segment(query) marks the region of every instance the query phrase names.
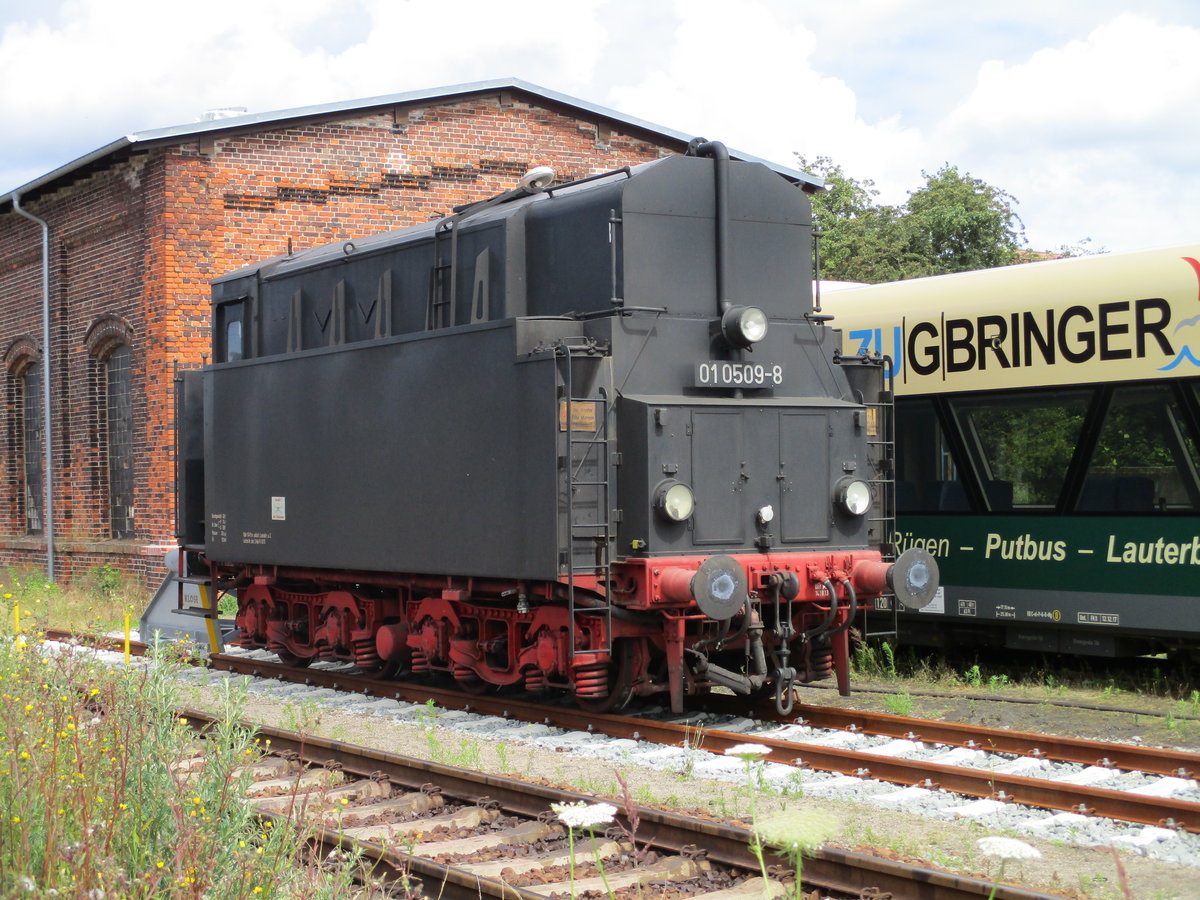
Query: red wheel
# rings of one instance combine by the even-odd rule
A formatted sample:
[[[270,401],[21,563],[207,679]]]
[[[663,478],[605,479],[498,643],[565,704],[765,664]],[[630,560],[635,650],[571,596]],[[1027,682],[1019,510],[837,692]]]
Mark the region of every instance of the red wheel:
[[[281,663],[285,665],[297,668],[307,668],[312,662],[314,657],[304,657],[298,656],[284,648],[279,648],[272,651],[279,657]]]
[[[475,673],[469,670],[463,670],[454,672],[454,685],[460,690],[471,695],[480,696],[496,692],[499,687],[481,678]]]

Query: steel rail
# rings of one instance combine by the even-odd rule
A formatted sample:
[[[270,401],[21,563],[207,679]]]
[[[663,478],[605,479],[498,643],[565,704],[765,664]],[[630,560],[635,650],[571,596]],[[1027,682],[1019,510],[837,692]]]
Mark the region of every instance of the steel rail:
[[[120,637],[83,633],[77,633],[62,629],[51,628],[41,630],[45,640],[66,643],[73,643],[94,648],[116,652],[124,652],[124,639]],[[149,651],[149,646],[142,641],[130,639],[130,652],[132,656],[143,656]]]
[[[755,735],[753,741],[768,747],[771,761],[912,786],[939,788],[971,796],[994,799],[1200,833],[1200,803],[1139,795],[1108,789],[899,758]],[[425,685],[419,687],[320,669],[296,670],[281,664],[239,657],[213,656],[213,667],[258,676],[279,677],[316,686],[357,691],[377,696],[420,703],[430,700],[442,707],[537,722],[570,730],[585,731],[599,730],[610,735],[673,745],[696,742],[697,727],[537,704],[511,698],[475,696]],[[704,749],[719,753],[747,740],[746,735],[703,729]]]
[[[784,719],[763,707],[755,707],[752,717],[786,723],[807,724],[813,727],[857,731],[863,733],[1069,762],[1123,769],[1184,778],[1195,778],[1200,772],[1200,754],[1187,751],[1138,746],[993,728],[982,726],[898,716],[884,713],[821,707],[797,704],[792,717]],[[708,710],[747,715],[744,703],[739,707],[733,697],[713,697],[705,706]]]
[[[309,735],[243,723],[269,741],[272,752],[293,752],[304,762],[316,765],[337,765],[344,771],[368,778],[381,772],[394,782],[416,791],[433,782],[447,795],[469,802],[493,801],[512,814],[535,817],[544,812],[551,803],[593,802],[592,796]],[[836,848],[820,848],[804,860],[804,883],[824,889],[858,895],[866,888],[874,888],[879,894],[935,900],[961,900],[990,896],[992,882]],[[655,808],[635,806],[639,822],[635,839],[675,854],[699,845],[711,861],[753,871],[760,865],[750,848],[753,836],[750,830],[707,819],[697,819]],[[408,870],[429,882],[446,885],[441,895],[448,900],[487,897],[509,900],[546,900],[541,895],[459,871],[391,848],[387,854],[390,866]],[[994,895],[1001,900],[1056,900],[1053,895],[1001,884]],[[203,711],[188,709],[180,712],[197,729],[209,728],[218,720]],[[353,843],[375,860],[383,854],[378,846],[357,842]],[[326,831],[324,838],[334,844],[348,839]],[[628,827],[626,814],[618,814]]]
[[[1146,747],[900,716],[884,713],[798,704],[792,717],[780,717],[767,705],[748,709],[745,701],[734,696],[712,695],[698,704],[700,710],[735,715],[749,715],[762,720],[840,730],[1005,753],[1190,779],[1200,777],[1200,753],[1166,748]],[[511,708],[525,715],[523,702],[475,698],[465,699],[462,693],[421,686],[414,693],[424,699],[429,691],[436,693],[438,704],[457,709],[465,705]],[[363,678],[363,685],[353,688],[382,697],[412,699],[411,688],[399,682],[381,682],[368,676],[337,675],[340,679]],[[45,630],[47,640],[74,641],[122,653],[124,640],[108,636],[80,635],[57,629]],[[148,651],[147,644],[131,640],[131,655],[142,656]],[[213,665],[218,668],[240,657],[214,656]],[[327,670],[304,670],[313,677]],[[620,720],[645,721],[628,717],[611,717]],[[256,665],[271,666],[275,664],[255,660]],[[586,722],[596,717],[589,713]]]
[[[1200,715],[1193,715],[1171,710],[1164,711],[1069,700],[1055,697],[1036,698],[1008,696],[1000,693],[949,692],[906,688],[905,692],[914,697],[938,699],[973,700],[992,703],[1041,706],[1159,718],[1171,717],[1180,721],[1200,721]],[[854,694],[895,695],[897,690],[855,685]],[[815,682],[804,686],[804,690],[821,691],[836,690],[836,686]]]

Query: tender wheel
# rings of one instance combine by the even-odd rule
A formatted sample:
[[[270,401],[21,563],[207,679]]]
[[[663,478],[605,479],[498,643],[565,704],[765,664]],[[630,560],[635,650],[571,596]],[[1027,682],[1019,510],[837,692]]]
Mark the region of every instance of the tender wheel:
[[[487,681],[472,673],[461,675],[456,674],[453,682],[456,688],[468,694],[479,696],[493,693],[498,690],[498,686]]]
[[[300,657],[283,648],[272,651],[279,657],[281,663],[285,665],[297,668],[307,668],[312,662],[314,657]]]
[[[396,678],[405,668],[405,660],[390,660],[381,662],[376,666],[363,669],[364,674],[383,680],[391,680]]]

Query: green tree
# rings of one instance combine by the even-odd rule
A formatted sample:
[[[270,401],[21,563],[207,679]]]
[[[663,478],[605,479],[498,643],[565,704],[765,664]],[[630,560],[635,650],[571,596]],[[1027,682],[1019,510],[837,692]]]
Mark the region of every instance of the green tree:
[[[810,163],[801,155],[799,166],[825,179],[826,190],[813,195],[814,219],[821,231],[821,265],[823,278],[873,283],[1011,264],[1017,261],[1017,251],[1024,239],[1022,223],[1012,208],[1017,201],[1008,194],[947,164],[932,175],[922,172],[926,184],[912,193],[902,207],[877,204],[878,191],[873,181],[853,179],[829,157],[818,157]]]
[[[946,164],[933,175],[923,172],[926,182],[923,187],[911,193],[905,207],[912,249],[931,270],[924,274],[940,274],[1009,265],[1016,261],[1018,248],[1024,243],[1023,225],[1012,207],[1017,201],[1007,193]]]

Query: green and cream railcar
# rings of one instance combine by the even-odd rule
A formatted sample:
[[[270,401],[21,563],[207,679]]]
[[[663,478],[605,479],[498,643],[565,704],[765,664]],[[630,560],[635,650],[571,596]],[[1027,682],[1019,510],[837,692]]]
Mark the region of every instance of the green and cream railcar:
[[[1168,249],[1067,259],[828,292],[824,304],[843,332],[844,354],[886,355],[892,359],[897,399],[897,550],[918,546],[933,552],[942,568],[941,596],[919,613],[900,613],[901,641],[926,644],[977,643],[1066,653],[1116,655],[1200,648],[1200,243]]]

